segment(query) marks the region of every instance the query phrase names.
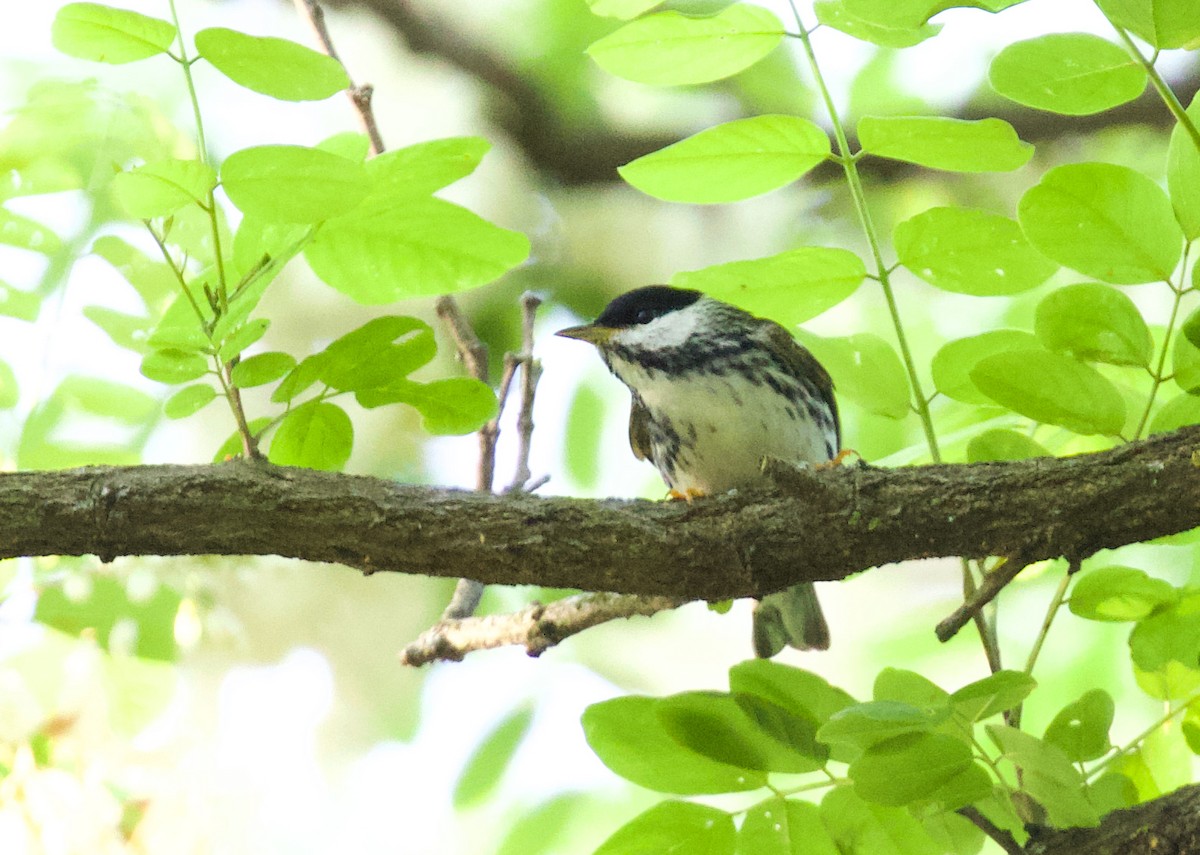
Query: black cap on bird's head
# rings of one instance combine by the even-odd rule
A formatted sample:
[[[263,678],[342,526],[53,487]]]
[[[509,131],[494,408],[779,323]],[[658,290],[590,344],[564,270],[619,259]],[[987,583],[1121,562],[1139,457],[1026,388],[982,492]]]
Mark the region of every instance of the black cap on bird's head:
[[[611,301],[593,323],[560,330],[555,335],[582,340],[598,345],[606,343],[616,331],[647,323],[672,312],[694,304],[702,295],[699,291],[659,285],[638,288],[620,295]]]

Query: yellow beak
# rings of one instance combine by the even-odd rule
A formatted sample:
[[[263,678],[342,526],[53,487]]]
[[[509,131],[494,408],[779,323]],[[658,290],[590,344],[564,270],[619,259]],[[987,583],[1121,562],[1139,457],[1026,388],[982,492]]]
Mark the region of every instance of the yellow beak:
[[[558,330],[556,335],[588,342],[597,346],[605,345],[612,337],[617,330],[607,327],[602,327],[590,324]]]

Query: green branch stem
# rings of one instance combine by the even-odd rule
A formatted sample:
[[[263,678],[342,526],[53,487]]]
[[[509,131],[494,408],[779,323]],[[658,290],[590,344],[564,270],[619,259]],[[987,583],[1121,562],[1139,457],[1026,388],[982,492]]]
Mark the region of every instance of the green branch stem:
[[[1101,761],[1087,773],[1087,782],[1091,783],[1095,780],[1115,761],[1130,753],[1143,743],[1150,735],[1180,714],[1186,712],[1190,705],[1200,699],[1200,689],[1189,695],[1178,704],[1170,708],[1150,725],[1122,747]]]
[[[1143,68],[1146,72],[1153,86],[1168,109],[1179,124],[1191,138],[1197,150],[1200,151],[1200,131],[1190,117],[1174,92],[1159,73],[1155,65],[1156,53],[1154,58],[1148,58],[1142,54],[1126,30],[1109,20],[1127,49]]]
[[[1177,287],[1172,283],[1168,283],[1174,295],[1171,309],[1156,367],[1152,372],[1152,380],[1151,387],[1146,404],[1133,435],[1133,439],[1140,439],[1148,423],[1158,391],[1167,378],[1165,371],[1167,355],[1169,353],[1183,295],[1186,290],[1182,287]],[[1187,257],[1185,252],[1183,268],[1186,268]]]

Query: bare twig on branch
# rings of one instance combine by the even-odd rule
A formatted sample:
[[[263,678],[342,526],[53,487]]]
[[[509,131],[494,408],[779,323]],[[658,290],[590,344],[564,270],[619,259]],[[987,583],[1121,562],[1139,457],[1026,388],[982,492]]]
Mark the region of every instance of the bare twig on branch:
[[[513,645],[522,645],[530,656],[537,656],[569,637],[597,625],[617,619],[649,615],[683,605],[687,600],[678,598],[597,593],[587,593],[567,597],[545,605],[534,603],[515,613],[453,620],[443,619],[421,635],[399,654],[403,665],[418,666],[437,661],[461,661],[469,652]]]
[[[529,468],[529,462],[534,424],[532,414],[537,385],[542,372],[540,362],[533,357],[535,313],[543,301],[535,293],[527,291],[521,296],[522,318],[522,352],[517,355],[507,354],[505,360],[521,367],[521,403],[517,418],[518,438],[517,460],[513,478],[505,492],[537,489],[531,483],[532,474]]]

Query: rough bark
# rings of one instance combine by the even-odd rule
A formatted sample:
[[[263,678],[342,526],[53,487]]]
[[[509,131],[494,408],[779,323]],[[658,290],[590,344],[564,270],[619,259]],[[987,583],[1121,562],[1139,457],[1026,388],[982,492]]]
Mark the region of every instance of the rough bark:
[[[1200,852],[1200,783],[1184,787],[1153,801],[1107,814],[1098,828],[1078,828],[1047,832],[1031,839],[1023,850],[1029,855],[1165,855],[1193,855]]]
[[[477,579],[491,584],[528,584],[710,600],[762,595],[800,581],[836,580],[870,567],[924,557],[1006,555],[1025,562],[1064,555],[1078,559],[1097,551],[1200,527],[1200,425],[1096,454],[989,464],[925,466],[887,470],[860,466],[821,471],[771,468],[778,490],[733,493],[690,503],[503,496],[396,484],[379,479],[237,462],[214,466],[91,467],[69,471],[0,473],[0,557],[27,555],[96,555],[271,554],[348,565],[366,572],[391,571]]]

